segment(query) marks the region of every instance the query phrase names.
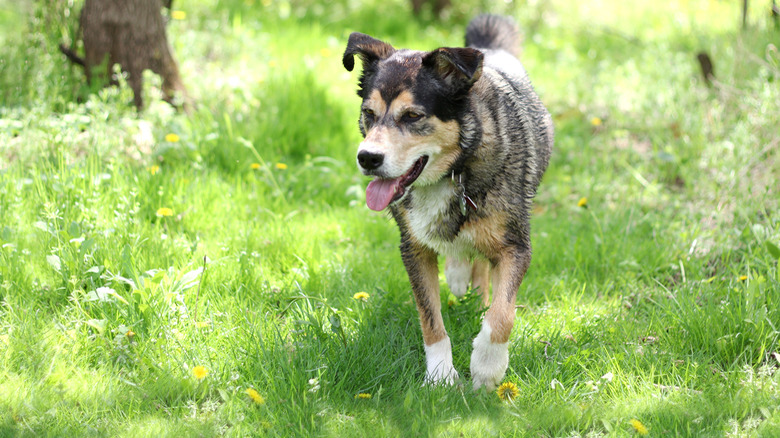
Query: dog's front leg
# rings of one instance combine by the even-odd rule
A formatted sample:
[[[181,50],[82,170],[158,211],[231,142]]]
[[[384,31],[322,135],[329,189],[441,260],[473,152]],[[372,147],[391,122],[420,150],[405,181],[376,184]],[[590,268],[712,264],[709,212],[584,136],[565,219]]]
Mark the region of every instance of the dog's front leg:
[[[508,342],[515,318],[515,305],[516,295],[520,285],[530,263],[530,249],[522,251],[509,250],[503,253],[492,271],[493,299],[490,307],[486,313],[482,325],[482,329],[474,340],[471,361],[471,372],[474,391],[484,386],[491,391],[499,385],[505,374],[508,364]]]
[[[425,347],[427,369],[425,382],[435,384],[440,383],[453,384],[459,376],[453,366],[450,340],[445,329],[441,313],[441,304],[439,288],[437,256],[434,251],[421,245],[407,236],[401,246],[402,258],[408,274],[413,291],[418,311]]]

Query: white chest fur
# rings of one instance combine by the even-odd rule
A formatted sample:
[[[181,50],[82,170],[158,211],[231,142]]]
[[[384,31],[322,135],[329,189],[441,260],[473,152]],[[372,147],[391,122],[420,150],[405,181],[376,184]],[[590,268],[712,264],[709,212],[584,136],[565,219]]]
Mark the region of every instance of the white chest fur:
[[[452,239],[443,238],[440,230],[456,219],[448,216],[448,212],[453,199],[458,196],[457,187],[446,179],[432,185],[415,187],[412,200],[412,207],[408,215],[409,227],[412,234],[416,239],[440,254],[462,258],[472,258],[477,255],[472,234],[469,229],[463,229]]]

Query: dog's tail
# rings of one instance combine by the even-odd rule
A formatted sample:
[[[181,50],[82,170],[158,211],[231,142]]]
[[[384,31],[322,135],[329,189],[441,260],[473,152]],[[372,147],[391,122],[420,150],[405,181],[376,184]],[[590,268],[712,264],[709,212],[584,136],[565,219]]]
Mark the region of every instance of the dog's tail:
[[[465,45],[468,47],[499,50],[504,50],[518,57],[520,50],[520,35],[519,30],[514,20],[508,17],[504,16],[486,14],[475,17],[469,24],[466,31]]]

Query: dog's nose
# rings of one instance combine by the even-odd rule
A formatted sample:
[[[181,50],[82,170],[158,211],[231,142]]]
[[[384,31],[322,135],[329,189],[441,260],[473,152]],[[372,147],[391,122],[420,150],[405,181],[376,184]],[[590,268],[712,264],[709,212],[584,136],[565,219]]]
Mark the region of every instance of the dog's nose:
[[[357,158],[359,163],[361,167],[367,170],[373,170],[379,168],[383,163],[384,159],[384,155],[380,153],[374,153],[363,150],[358,153]]]

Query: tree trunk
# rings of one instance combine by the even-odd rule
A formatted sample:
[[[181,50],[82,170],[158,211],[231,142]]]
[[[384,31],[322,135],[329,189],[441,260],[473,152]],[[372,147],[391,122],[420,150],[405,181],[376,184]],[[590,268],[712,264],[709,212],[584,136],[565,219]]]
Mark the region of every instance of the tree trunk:
[[[139,110],[143,107],[142,88],[142,74],[145,69],[149,69],[162,77],[162,88],[164,99],[175,106],[174,99],[179,98],[186,105],[186,91],[179,75],[178,67],[168,43],[165,31],[165,22],[161,12],[162,4],[161,0],[86,0],[80,15],[80,25],[85,53],[84,58],[80,59],[72,50],[61,46],[62,51],[73,61],[83,65],[88,82],[92,80],[93,69],[107,60],[107,76],[111,83],[116,83],[113,73],[113,64],[119,64],[128,77],[128,82],[134,93],[134,104]],[[166,0],[166,5],[171,3]]]

